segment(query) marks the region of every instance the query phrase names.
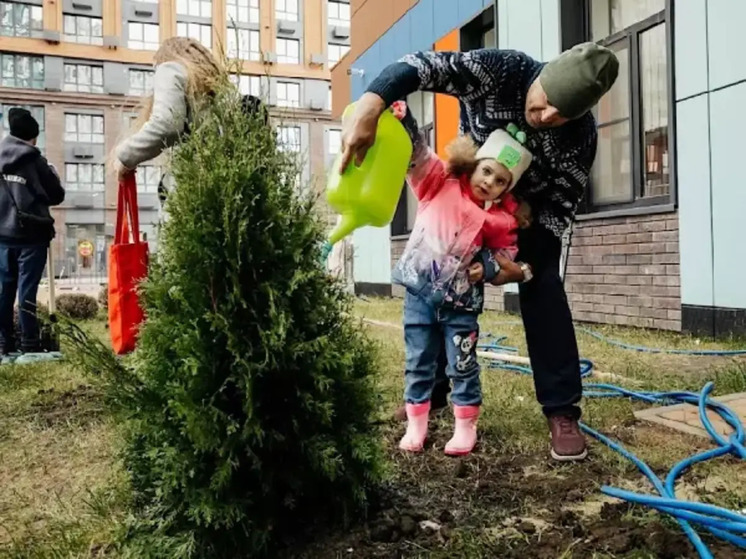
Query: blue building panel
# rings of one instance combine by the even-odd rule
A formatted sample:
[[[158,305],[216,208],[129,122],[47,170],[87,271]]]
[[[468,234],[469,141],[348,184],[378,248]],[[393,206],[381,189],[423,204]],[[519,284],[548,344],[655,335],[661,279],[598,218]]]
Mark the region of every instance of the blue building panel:
[[[710,93],[710,121],[712,184],[712,207],[715,301],[715,306],[729,308],[746,308],[746,291],[743,279],[746,275],[746,254],[741,227],[746,200],[743,175],[743,144],[740,132],[746,128],[746,113],[732,109],[741,105],[746,97],[746,82]],[[686,227],[692,226],[687,222]]]
[[[709,137],[706,131],[709,125],[708,118],[708,95],[702,95],[677,104],[677,180],[680,228],[679,234],[680,254],[681,297],[683,305],[713,306],[714,297],[713,288],[713,262],[710,169],[710,146]]]
[[[446,35],[455,28],[459,27],[464,23],[459,18],[459,2],[452,0],[434,0],[433,4],[434,26],[434,33],[435,37],[432,42]]]
[[[454,2],[458,7],[458,18],[456,21],[461,25],[468,22],[480,13],[485,9],[484,0],[462,0],[458,2]]]
[[[434,0],[420,0],[414,7],[407,12],[410,24],[409,28],[410,34],[410,38],[409,45],[412,52],[432,49],[433,45],[438,38],[435,34],[434,23]]]

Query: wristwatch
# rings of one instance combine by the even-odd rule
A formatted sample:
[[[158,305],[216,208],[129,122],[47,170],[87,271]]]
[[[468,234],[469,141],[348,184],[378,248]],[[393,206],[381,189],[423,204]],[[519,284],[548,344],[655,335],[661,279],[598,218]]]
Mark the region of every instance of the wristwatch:
[[[520,267],[523,273],[523,279],[522,283],[526,283],[530,281],[533,277],[533,275],[531,267],[526,263],[520,262]]]

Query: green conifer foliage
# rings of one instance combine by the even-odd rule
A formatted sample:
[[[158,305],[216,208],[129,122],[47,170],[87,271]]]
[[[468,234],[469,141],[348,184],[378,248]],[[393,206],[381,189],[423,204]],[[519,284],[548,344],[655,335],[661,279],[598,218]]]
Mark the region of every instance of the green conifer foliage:
[[[124,461],[132,477],[134,512],[126,547],[131,557],[207,558],[276,556],[279,543],[318,521],[348,521],[364,510],[368,494],[380,478],[381,457],[374,417],[377,398],[372,381],[377,355],[349,313],[350,300],[319,264],[319,248],[325,236],[308,198],[298,195],[294,181],[296,162],[277,148],[275,132],[256,118],[246,117],[236,91],[225,91],[200,114],[172,159],[176,187],[170,195],[156,259],[142,288],[146,318],[136,352],[125,365],[98,358],[100,368],[112,370],[108,380],[113,398],[126,412],[128,440]]]

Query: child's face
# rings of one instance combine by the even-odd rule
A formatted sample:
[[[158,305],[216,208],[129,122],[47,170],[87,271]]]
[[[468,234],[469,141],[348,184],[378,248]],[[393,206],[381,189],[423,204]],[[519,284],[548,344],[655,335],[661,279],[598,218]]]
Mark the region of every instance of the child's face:
[[[478,163],[476,168],[471,177],[470,182],[473,196],[478,200],[485,202],[489,201],[493,201],[497,199],[506,192],[512,180],[512,176],[509,170],[503,165],[492,159],[482,159]]]

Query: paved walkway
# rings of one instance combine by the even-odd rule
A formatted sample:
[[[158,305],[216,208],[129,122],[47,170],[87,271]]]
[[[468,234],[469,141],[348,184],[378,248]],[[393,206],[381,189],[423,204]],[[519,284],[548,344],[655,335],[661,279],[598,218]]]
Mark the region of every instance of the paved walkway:
[[[635,416],[640,419],[669,427],[676,430],[694,435],[710,438],[700,421],[697,407],[689,404],[681,404],[670,406],[653,408],[635,412]],[[727,405],[736,413],[744,424],[746,424],[746,392],[717,397],[712,399]],[[715,429],[721,434],[726,435],[731,433],[732,429],[716,413],[708,411],[709,416]]]

